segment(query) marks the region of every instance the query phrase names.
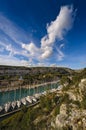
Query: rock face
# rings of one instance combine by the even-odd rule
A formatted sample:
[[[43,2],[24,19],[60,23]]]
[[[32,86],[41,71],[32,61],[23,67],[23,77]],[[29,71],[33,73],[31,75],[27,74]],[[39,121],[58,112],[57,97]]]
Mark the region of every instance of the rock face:
[[[82,102],[84,98],[85,96],[86,98],[86,79],[82,79],[78,86],[78,93],[75,92],[75,88],[71,90],[69,90],[66,92],[65,93],[69,95],[69,102],[63,101],[65,102],[61,104],[60,108],[60,112],[56,117],[55,122],[53,126],[55,127],[53,128],[64,130],[64,129],[67,130],[86,130],[86,108],[83,108],[82,106]],[[80,102],[79,100],[80,98]]]
[[[69,98],[71,100],[77,101],[75,100],[77,100],[77,96],[72,92],[68,92]]]
[[[10,75],[20,75],[31,74],[35,74],[39,73],[44,74],[47,72],[53,72],[51,73],[55,72],[59,72],[61,74],[71,74],[75,72],[75,71],[69,68],[59,67],[25,67],[11,66],[1,66],[0,64],[0,76],[3,75],[7,75],[5,74]]]
[[[86,79],[82,79],[80,83],[79,84],[79,91],[81,96],[84,97],[82,96],[86,95]]]
[[[65,126],[65,122],[67,117],[66,110],[67,112],[66,104],[62,104],[60,107],[60,113],[61,114],[57,115],[56,120],[55,122],[58,127],[62,127]]]
[[[73,106],[73,108],[71,108],[71,110],[68,115],[67,112],[65,105],[66,107],[66,104],[63,105],[62,103],[61,109],[64,109],[62,110],[61,110],[59,115],[56,116],[55,125],[56,128],[71,128],[71,130],[80,130],[78,129],[82,130],[86,130],[86,110],[83,110],[83,111],[77,108],[77,106]]]

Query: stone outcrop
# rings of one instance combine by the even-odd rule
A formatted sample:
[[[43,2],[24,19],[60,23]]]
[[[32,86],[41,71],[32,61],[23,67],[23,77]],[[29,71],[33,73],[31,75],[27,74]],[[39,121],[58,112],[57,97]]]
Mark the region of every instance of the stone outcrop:
[[[66,104],[62,104],[60,112],[61,113],[57,115],[56,118],[54,126],[56,128],[62,128],[60,129],[64,128],[68,127],[66,128],[71,128],[71,130],[86,130],[86,110],[83,110],[77,109],[77,106],[74,107],[74,106],[70,108],[71,110],[68,115],[67,112]]]
[[[78,106],[80,105],[83,98],[84,95],[85,97],[86,93],[86,79],[82,79],[78,86],[79,93],[78,91],[78,93],[75,93],[75,88],[71,90],[70,88],[67,92],[64,92],[69,95],[69,99],[70,101],[71,102],[67,103],[64,101],[65,102],[61,104],[60,109],[60,113],[57,115],[55,120],[53,124],[52,122],[52,124],[54,128],[63,130],[64,128],[68,130],[86,130],[86,108],[85,110],[82,106]],[[80,102],[79,100],[80,98]]]

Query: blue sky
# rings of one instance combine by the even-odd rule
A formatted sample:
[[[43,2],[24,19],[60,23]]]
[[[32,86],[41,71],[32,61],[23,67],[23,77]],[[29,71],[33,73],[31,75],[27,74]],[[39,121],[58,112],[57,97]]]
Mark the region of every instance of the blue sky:
[[[27,66],[63,66],[72,68],[77,69],[81,68],[86,67],[86,14],[86,10],[85,6],[86,4],[85,0],[53,0],[0,0],[0,65],[6,65]]]

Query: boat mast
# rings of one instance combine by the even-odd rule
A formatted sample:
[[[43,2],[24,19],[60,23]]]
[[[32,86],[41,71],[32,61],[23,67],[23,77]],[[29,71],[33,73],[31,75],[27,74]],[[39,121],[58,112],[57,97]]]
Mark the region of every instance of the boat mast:
[[[21,75],[19,79],[20,83],[20,95],[19,99],[21,99],[21,82],[23,79]]]

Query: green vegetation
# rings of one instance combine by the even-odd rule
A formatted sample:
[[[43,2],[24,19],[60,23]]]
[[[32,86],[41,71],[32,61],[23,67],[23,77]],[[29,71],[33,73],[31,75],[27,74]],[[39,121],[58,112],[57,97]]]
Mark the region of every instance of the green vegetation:
[[[28,73],[26,73],[23,74],[23,81],[21,85],[29,84],[45,82],[56,80],[60,79],[61,82],[60,82],[63,86],[63,88],[60,96],[57,96],[57,93],[49,93],[48,89],[47,92],[46,96],[41,96],[40,101],[40,103],[33,107],[29,108],[27,108],[24,106],[20,112],[18,112],[12,116],[7,119],[6,119],[1,122],[0,123],[0,130],[43,130],[47,129],[52,130],[54,129],[51,129],[51,123],[60,112],[60,108],[62,104],[65,104],[67,109],[66,111],[67,117],[67,119],[70,115],[73,116],[70,114],[73,106],[74,104],[76,110],[79,109],[81,110],[86,109],[86,87],[83,87],[83,89],[81,89],[82,99],[82,101],[76,100],[69,98],[71,92],[72,94],[74,93],[76,97],[79,96],[80,93],[79,88],[79,84],[81,80],[81,79],[86,78],[86,69],[84,69],[80,71],[73,71],[69,69],[69,70],[66,68],[59,68],[59,70],[56,68],[43,68],[39,67],[41,68],[22,68],[26,70],[26,72],[28,71]],[[72,130],[72,128],[69,124],[66,126],[64,126],[61,130]],[[9,81],[10,77],[11,76],[2,77],[2,79],[4,79],[4,81],[8,79]],[[15,79],[19,79],[19,75],[15,75],[14,78]],[[60,130],[59,128],[56,128],[56,130]],[[83,85],[86,86],[86,84]],[[13,78],[12,76],[11,78]]]
[[[80,101],[72,101],[72,104],[74,104],[78,106],[78,108],[81,108],[81,104]]]
[[[29,84],[31,85],[35,83],[35,84],[39,84],[44,82],[48,82],[52,81],[57,80],[63,76],[61,75],[70,75],[74,73],[74,71],[70,69],[66,68],[56,67],[30,67],[32,68],[26,67],[19,67],[13,66],[15,67],[9,66],[0,66],[0,89],[2,86],[2,88],[7,86],[8,84],[10,88],[11,86],[11,82],[13,84],[14,82],[14,86],[11,87],[13,87],[17,86],[15,85],[19,86],[19,80],[20,76],[22,76],[22,80],[23,79],[21,83],[21,87],[22,86]]]
[[[20,112],[18,112],[12,116],[7,119],[6,119],[0,123],[0,130],[42,130],[42,129],[50,127],[48,124],[50,124],[49,122],[51,121],[52,117],[59,113],[58,110],[57,104],[56,103],[56,99],[59,100],[56,98],[56,94],[54,94],[56,93],[52,94],[48,92],[47,91],[47,95],[46,96],[42,96],[40,99],[40,103],[34,107],[33,108],[31,107],[32,108],[27,108],[24,106]],[[55,113],[51,116],[52,111],[55,111]]]
[[[83,109],[86,109],[86,96],[85,98],[83,98],[82,102],[81,100],[81,105]]]
[[[56,117],[59,113],[60,114],[60,104],[54,108],[54,113],[52,114]]]

